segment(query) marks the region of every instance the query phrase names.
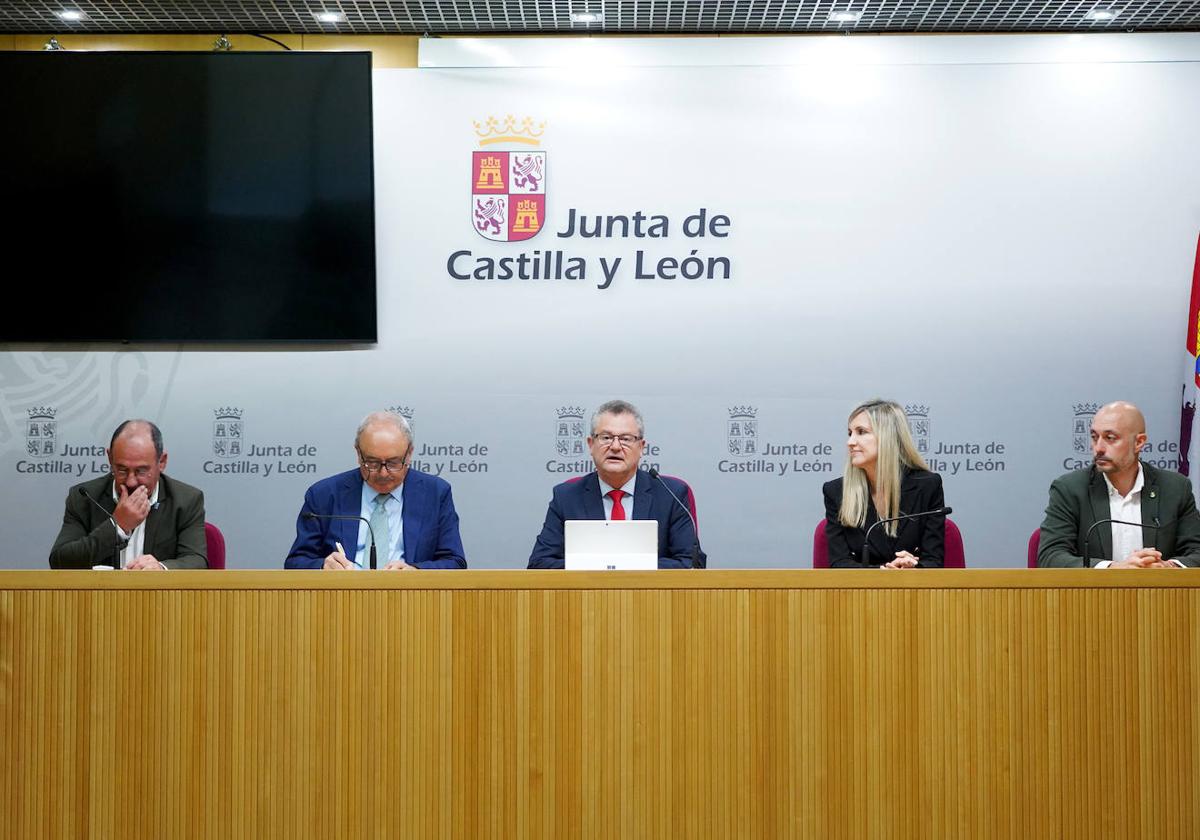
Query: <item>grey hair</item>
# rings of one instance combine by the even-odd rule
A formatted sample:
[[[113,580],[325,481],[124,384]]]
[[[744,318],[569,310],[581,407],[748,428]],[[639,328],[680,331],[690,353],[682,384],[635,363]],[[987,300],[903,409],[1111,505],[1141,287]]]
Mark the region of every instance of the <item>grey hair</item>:
[[[590,423],[590,435],[595,435],[599,419],[601,415],[610,413],[615,415],[632,414],[638,426],[638,433],[640,437],[644,437],[644,423],[640,411],[632,404],[623,400],[615,399],[606,402],[599,406],[592,415]]]
[[[402,432],[411,445],[413,441],[413,433],[409,422],[401,415],[392,411],[375,411],[366,415],[357,428],[354,441],[356,449],[363,433],[368,427],[378,424],[390,425]]]

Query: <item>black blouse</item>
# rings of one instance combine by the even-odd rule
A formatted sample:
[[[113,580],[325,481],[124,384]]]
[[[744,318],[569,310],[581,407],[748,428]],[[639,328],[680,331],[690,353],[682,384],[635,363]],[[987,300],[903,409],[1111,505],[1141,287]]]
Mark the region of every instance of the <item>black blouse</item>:
[[[919,567],[942,567],[944,563],[945,516],[927,516],[899,522],[896,537],[889,537],[883,525],[872,530],[868,566],[876,567],[893,560],[896,552],[907,551],[917,557]],[[843,526],[838,517],[843,495],[843,479],[839,478],[824,484],[823,489],[826,511],[826,533],[830,566],[837,568],[863,568],[863,544],[865,533],[879,518],[872,499],[868,499],[868,510],[863,529]],[[942,481],[938,474],[927,471],[906,469],[902,475],[899,515],[941,508],[944,504]]]

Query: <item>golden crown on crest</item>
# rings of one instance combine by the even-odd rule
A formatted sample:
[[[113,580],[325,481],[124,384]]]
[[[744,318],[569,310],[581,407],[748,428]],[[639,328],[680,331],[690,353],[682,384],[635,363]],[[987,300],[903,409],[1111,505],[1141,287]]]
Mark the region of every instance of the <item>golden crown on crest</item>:
[[[526,116],[519,123],[515,116],[510,114],[501,119],[494,116],[487,117],[483,122],[473,121],[474,128],[481,146],[505,142],[510,143],[521,143],[529,145],[539,145],[546,126],[546,121],[536,122],[531,116]]]

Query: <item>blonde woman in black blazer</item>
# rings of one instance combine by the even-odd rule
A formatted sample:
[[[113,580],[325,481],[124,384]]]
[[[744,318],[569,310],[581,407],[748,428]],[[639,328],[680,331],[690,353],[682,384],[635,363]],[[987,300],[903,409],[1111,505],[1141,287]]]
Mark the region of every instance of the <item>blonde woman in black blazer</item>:
[[[941,477],[930,471],[914,445],[903,409],[895,402],[875,399],[855,407],[848,419],[847,459],[843,477],[823,485],[826,514],[826,533],[830,567],[840,568],[880,567],[894,569],[943,566],[945,516],[929,516],[884,524],[872,529],[868,556],[864,558],[864,536],[873,525],[881,520],[944,507]]]

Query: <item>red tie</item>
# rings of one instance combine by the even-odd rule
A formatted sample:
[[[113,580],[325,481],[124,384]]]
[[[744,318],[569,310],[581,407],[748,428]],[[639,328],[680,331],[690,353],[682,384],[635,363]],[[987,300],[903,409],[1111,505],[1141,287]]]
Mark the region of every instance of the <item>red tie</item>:
[[[616,489],[611,491],[607,494],[613,499],[613,507],[611,517],[611,521],[622,521],[626,520],[626,514],[622,504],[622,498],[625,494],[623,490]]]

